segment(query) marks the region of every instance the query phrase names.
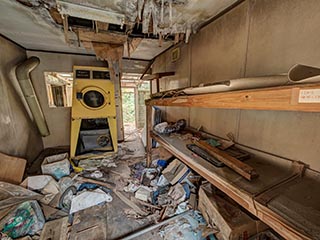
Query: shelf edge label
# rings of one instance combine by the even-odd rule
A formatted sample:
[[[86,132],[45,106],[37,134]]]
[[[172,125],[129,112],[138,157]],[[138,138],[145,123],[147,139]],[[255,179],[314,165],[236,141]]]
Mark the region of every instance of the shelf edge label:
[[[305,90],[300,90],[299,93],[298,103],[320,103],[320,89],[303,89]]]

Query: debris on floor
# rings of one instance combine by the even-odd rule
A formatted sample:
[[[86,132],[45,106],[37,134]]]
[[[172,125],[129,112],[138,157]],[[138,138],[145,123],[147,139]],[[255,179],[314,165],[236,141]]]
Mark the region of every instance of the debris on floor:
[[[266,229],[253,229],[257,221],[242,222],[248,218],[236,218],[240,225],[232,225],[223,217],[219,216],[217,211],[211,213],[210,218],[204,208],[212,209],[215,205],[205,197],[205,187],[201,185],[203,179],[162,147],[152,149],[152,165],[147,167],[145,152],[140,138],[120,144],[117,156],[106,156],[70,161],[67,152],[44,156],[41,164],[36,165],[41,168],[42,174],[27,176],[19,186],[5,182],[0,182],[0,225],[1,239],[12,239],[24,237],[30,239],[131,239],[135,236],[139,236],[143,239],[214,239],[214,234],[222,239],[228,239],[232,236],[243,236],[242,231],[246,230],[250,236]],[[173,127],[184,127],[183,121],[178,122]],[[226,225],[226,229],[219,227],[219,221]],[[198,193],[200,187],[199,207],[198,212]]]
[[[39,204],[34,200],[26,201],[18,205],[14,210],[9,213],[3,218],[2,218],[0,222],[0,226],[1,232],[12,238],[22,237],[26,235],[33,235],[43,228],[45,221],[44,217]]]
[[[64,154],[60,154],[51,156],[45,158],[41,166],[42,174],[46,174],[51,175],[58,180],[62,177],[66,176],[70,174],[70,164],[68,158],[68,153],[62,153]]]

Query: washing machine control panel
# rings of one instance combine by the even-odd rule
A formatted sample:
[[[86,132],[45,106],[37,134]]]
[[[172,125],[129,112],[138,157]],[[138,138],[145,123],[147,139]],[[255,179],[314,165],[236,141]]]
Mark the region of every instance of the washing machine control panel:
[[[77,69],[79,70],[75,70],[75,75],[76,79],[84,79],[91,80],[89,79],[96,80],[110,80],[110,72],[107,70],[101,71],[103,70],[89,70]]]

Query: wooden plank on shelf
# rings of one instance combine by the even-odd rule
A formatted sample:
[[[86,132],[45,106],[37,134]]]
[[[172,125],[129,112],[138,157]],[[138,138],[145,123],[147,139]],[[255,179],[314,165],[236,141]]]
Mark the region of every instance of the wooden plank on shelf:
[[[259,175],[258,174],[252,167],[245,163],[229,155],[225,152],[217,148],[212,146],[206,142],[202,140],[193,142],[196,144],[196,145],[204,150],[218,160],[222,162],[230,168],[248,180],[256,179]]]
[[[315,96],[315,99],[308,102],[301,100],[300,94],[308,90],[314,91],[315,95],[320,89],[320,83],[312,84],[288,86],[249,90],[215,93],[196,95],[192,95],[159,99],[151,99],[145,102],[147,105],[168,106],[193,107],[208,108],[235,109],[269,110],[297,111],[312,112],[320,112],[320,96]]]
[[[293,224],[289,222],[281,216],[276,213],[272,210],[265,206],[257,202],[256,201],[257,214],[256,216],[264,222],[278,233],[283,237],[286,239],[305,240],[309,240],[314,239],[305,233],[299,232],[296,228],[291,225]]]
[[[203,177],[212,184],[224,192],[230,197],[236,201],[242,206],[252,213],[252,214],[256,214],[256,210],[253,201],[253,196],[239,188],[231,184],[230,182],[226,181],[218,175],[214,173],[211,169],[214,166],[202,158],[200,161],[195,160],[195,159],[188,156],[170,144],[168,143],[155,133],[151,131],[151,137],[154,139],[171,153],[184,163]]]
[[[266,206],[270,200],[271,201],[274,198],[282,193],[284,189],[288,187],[293,184],[296,184],[299,179],[301,179],[301,178],[305,171],[306,165],[300,162],[299,162],[294,161],[292,165],[292,172],[291,176],[286,179],[275,186],[272,187],[261,193],[254,198],[255,202],[258,202]]]

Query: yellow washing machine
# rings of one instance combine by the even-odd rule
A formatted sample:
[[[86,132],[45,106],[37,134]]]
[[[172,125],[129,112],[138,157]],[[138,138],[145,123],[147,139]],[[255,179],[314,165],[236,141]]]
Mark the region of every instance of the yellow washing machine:
[[[76,158],[80,156],[98,155],[117,152],[117,136],[116,113],[114,86],[110,78],[110,72],[108,68],[85,66],[74,66],[73,69],[74,78],[71,117],[70,158]]]

